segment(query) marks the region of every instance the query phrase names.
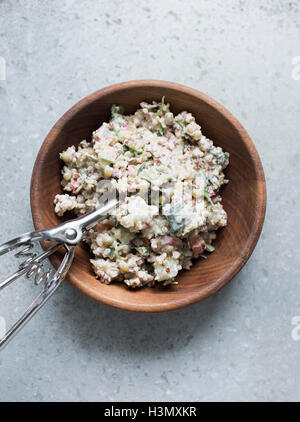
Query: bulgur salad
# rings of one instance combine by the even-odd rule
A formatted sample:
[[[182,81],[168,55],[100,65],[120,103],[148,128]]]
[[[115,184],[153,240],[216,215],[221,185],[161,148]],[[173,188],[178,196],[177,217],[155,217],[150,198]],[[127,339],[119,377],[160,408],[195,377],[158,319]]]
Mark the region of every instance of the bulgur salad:
[[[200,127],[191,113],[184,111],[175,116],[163,97],[160,102],[142,102],[139,109],[133,115],[125,115],[122,106],[112,105],[110,123],[104,123],[93,133],[91,141],[83,140],[78,147],[72,146],[59,155],[64,164],[62,171],[62,188],[68,193],[56,195],[54,202],[57,215],[61,216],[67,211],[73,211],[78,217],[98,207],[105,195],[115,190],[121,199],[118,207],[110,212],[105,219],[85,231],[84,238],[91,250],[94,257],[90,261],[97,277],[101,281],[108,284],[114,281],[122,281],[130,287],[154,286],[157,282],[165,285],[178,283],[174,280],[181,269],[190,270],[193,258],[206,258],[205,252],[214,252],[213,241],[216,237],[216,230],[227,225],[227,215],[221,203],[220,189],[223,184],[227,183],[223,171],[229,163],[229,154],[213,144],[212,140],[203,135]]]

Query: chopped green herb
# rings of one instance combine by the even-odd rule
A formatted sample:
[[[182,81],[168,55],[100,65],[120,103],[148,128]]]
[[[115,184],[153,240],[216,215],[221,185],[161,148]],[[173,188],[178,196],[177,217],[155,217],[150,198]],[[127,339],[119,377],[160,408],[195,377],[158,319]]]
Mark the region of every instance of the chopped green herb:
[[[140,255],[145,256],[149,255],[150,254],[150,250],[149,246],[138,246],[134,248],[136,249],[136,250]]]
[[[164,128],[161,126],[160,128],[156,130],[157,135],[162,136],[164,136]]]
[[[184,241],[184,243],[183,247],[182,252],[181,252],[183,256],[189,251],[190,251],[190,247],[188,239],[187,241]]]
[[[215,250],[214,246],[213,246],[209,244],[205,244],[205,250],[209,252],[213,252]]]
[[[126,144],[124,144],[123,147],[123,153],[128,152],[126,151],[131,151],[133,153],[137,155],[141,155],[143,152],[144,151],[139,151],[135,149],[134,148],[129,146]]]
[[[180,121],[176,121],[177,124],[181,127],[182,131],[181,130],[181,135],[184,139],[188,140],[190,139],[189,134],[188,136],[185,132],[186,126],[184,123],[185,122]]]
[[[153,104],[148,106],[148,109],[152,109],[159,108],[159,103],[155,104]]]
[[[99,157],[101,160],[102,161],[108,164],[114,164],[115,162],[109,159],[103,157]]]
[[[165,97],[163,96],[160,103],[159,108],[159,109],[155,115],[154,114],[154,118],[158,116],[161,116],[163,113],[163,108],[165,104],[164,103]]]
[[[208,192],[206,188],[205,188],[203,192],[205,200],[206,199],[214,208],[214,203],[212,202],[211,197],[210,197]]]
[[[90,159],[90,160],[94,162],[98,162],[98,159],[95,157],[89,154],[86,154],[86,157]]]
[[[124,112],[124,107],[120,105],[113,104],[111,108],[111,113],[114,114],[121,114],[121,116]]]
[[[221,164],[222,169],[223,169],[228,165],[229,161],[229,153],[225,152],[223,153],[221,153],[221,155],[217,157],[217,162],[220,166]]]
[[[138,174],[143,171],[146,165],[146,162],[143,162],[139,168],[138,170]]]
[[[141,177],[141,179],[145,180],[150,183],[152,183],[152,179],[149,177]]]
[[[115,254],[115,248],[113,246],[109,246],[110,251],[109,256],[111,258],[113,258]]]
[[[170,214],[166,215],[166,217],[171,227],[171,231],[174,233],[178,232],[183,229],[183,227],[187,224],[186,219],[183,218],[180,222],[177,222],[177,218],[179,214],[179,212],[182,208],[182,204],[176,204],[175,206],[170,209]]]
[[[209,174],[207,178],[208,181],[212,186],[214,190],[218,190],[220,186],[219,186],[217,177],[214,175],[210,173]]]

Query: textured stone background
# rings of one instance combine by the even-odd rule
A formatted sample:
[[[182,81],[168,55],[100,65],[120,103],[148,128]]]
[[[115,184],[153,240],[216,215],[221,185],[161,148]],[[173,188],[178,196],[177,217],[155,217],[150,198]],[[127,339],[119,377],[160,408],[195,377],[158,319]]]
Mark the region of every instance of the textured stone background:
[[[262,236],[248,264],[233,281],[217,294],[203,302],[172,313],[152,315],[138,315],[115,310],[90,300],[66,283],[53,298],[0,355],[0,400],[16,401],[77,400],[172,400],[230,401],[299,400],[300,386],[299,356],[300,342],[291,338],[292,318],[300,313],[299,256],[299,179],[300,81],[292,79],[293,57],[300,56],[300,1],[268,0],[239,1],[235,0],[179,0],[83,1],[68,0],[34,1],[0,0],[0,55],[6,59],[6,80],[0,82],[0,237],[3,241],[32,228],[29,199],[29,185],[34,160],[44,138],[57,119],[80,98],[106,85],[125,80],[149,78],[171,80],[200,89],[224,104],[242,123],[250,133],[262,158],[268,185],[268,209]],[[0,315],[8,321],[19,314],[36,292],[29,281],[21,280],[0,294]],[[1,278],[13,269],[12,261],[3,257],[0,272]]]

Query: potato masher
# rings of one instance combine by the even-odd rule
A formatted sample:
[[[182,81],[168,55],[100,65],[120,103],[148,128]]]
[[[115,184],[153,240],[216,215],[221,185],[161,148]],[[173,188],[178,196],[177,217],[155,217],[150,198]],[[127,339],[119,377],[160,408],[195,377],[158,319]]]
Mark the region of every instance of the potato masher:
[[[26,233],[1,245],[0,246],[0,255],[3,255],[15,249],[23,246],[24,248],[15,254],[16,257],[24,257],[25,261],[20,264],[18,270],[0,283],[0,291],[18,278],[24,275],[28,278],[34,276],[34,281],[37,286],[43,282],[44,286],[42,291],[19,319],[5,334],[0,340],[0,350],[45,303],[56,290],[65,278],[71,266],[74,257],[76,246],[82,239],[84,229],[90,227],[95,223],[105,217],[107,213],[117,206],[119,202],[116,198],[107,200],[106,204],[83,216],[70,221],[65,222],[54,228]],[[65,248],[66,252],[59,267],[55,273],[51,276],[52,271],[43,272],[43,261],[57,251],[61,246]],[[50,241],[56,243],[39,255],[31,251],[34,247],[34,242],[40,242],[43,241]]]

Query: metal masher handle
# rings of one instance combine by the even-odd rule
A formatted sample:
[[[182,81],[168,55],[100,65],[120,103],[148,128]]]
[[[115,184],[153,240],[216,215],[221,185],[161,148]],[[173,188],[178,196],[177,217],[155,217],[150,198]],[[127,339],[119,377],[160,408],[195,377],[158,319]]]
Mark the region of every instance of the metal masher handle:
[[[30,319],[46,302],[49,299],[59,286],[65,277],[72,263],[74,256],[75,250],[75,246],[69,247],[64,245],[67,251],[64,257],[60,266],[53,277],[50,282],[46,283],[44,288],[40,294],[33,302],[24,313],[18,320],[5,334],[0,340],[0,350],[5,346]],[[58,246],[62,246],[61,244]]]
[[[0,340],[0,351],[13,337],[46,302],[56,290],[65,278],[73,261],[76,246],[82,238],[83,233],[83,229],[104,218],[108,212],[117,206],[119,202],[117,199],[111,199],[103,206],[83,216],[60,225],[55,228],[27,233],[24,234],[10,241],[0,245],[0,256],[19,247],[27,247],[23,250],[15,255],[20,256],[29,257],[19,267],[18,271],[8,277],[2,282],[0,282],[0,291],[18,278],[25,274],[29,278],[35,273],[35,284],[45,281],[44,287],[42,291],[16,323],[10,328]],[[50,280],[50,272],[40,274],[42,270],[43,261],[62,247],[66,248],[66,253],[59,267],[52,278]],[[44,240],[58,242],[40,255],[29,253],[34,241],[46,241]]]

